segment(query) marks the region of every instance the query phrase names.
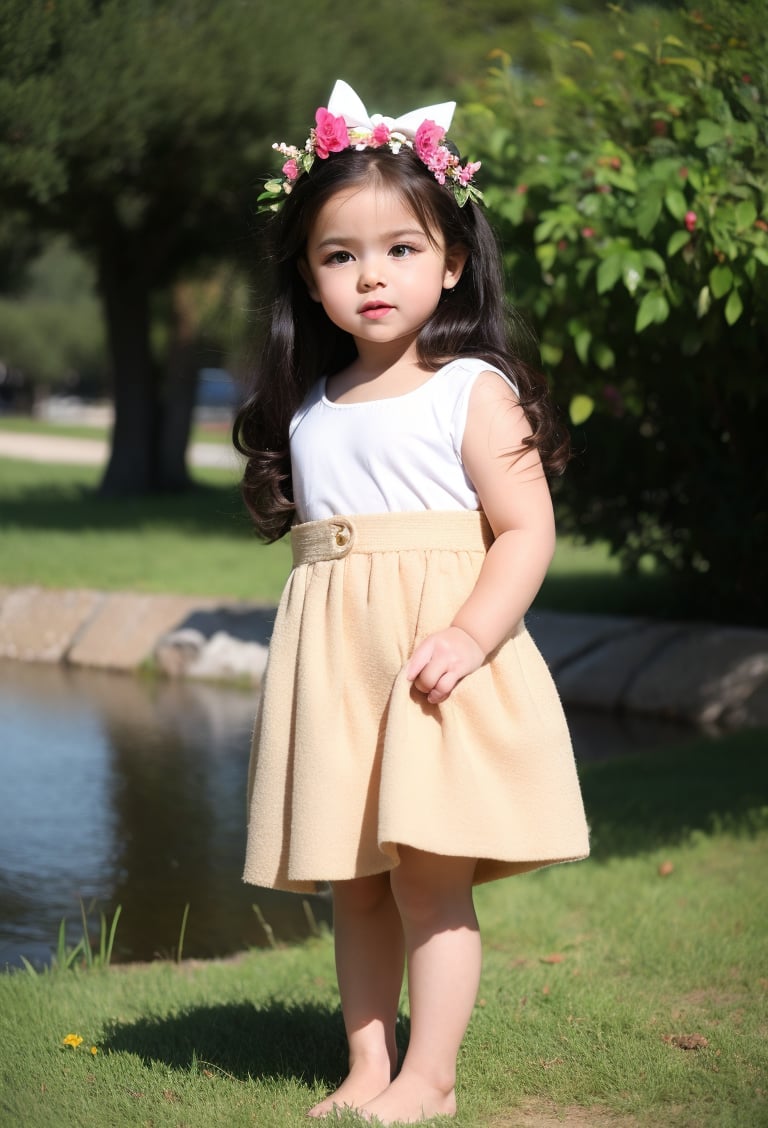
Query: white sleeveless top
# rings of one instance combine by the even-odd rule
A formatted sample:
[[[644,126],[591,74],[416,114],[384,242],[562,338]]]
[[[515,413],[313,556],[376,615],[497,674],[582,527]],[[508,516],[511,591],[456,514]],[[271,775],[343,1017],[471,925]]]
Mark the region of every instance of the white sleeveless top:
[[[334,515],[479,508],[479,499],[463,467],[461,453],[471,390],[480,372],[495,371],[517,392],[507,375],[480,358],[460,358],[438,369],[423,385],[401,396],[352,404],[332,403],[326,396],[326,378],[317,381],[292,419],[289,432],[294,494],[298,521],[303,522],[328,518]]]

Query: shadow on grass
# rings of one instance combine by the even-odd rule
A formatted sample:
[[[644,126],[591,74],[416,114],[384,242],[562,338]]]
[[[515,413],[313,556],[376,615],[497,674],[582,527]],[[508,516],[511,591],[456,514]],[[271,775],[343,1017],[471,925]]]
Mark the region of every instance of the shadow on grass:
[[[246,539],[253,539],[253,528],[236,484],[219,485],[199,481],[190,491],[152,496],[110,498],[99,495],[91,486],[72,478],[63,483],[47,482],[20,485],[0,498],[0,524],[18,529],[61,531],[100,530],[133,530],[155,526],[169,527],[207,535],[225,534]]]
[[[329,1087],[337,1086],[346,1072],[347,1050],[342,1018],[338,1008],[319,1004],[290,1004],[271,1002],[259,1007],[245,1003],[197,1006],[173,1015],[145,1017],[129,1024],[115,1024],[102,1042],[105,1050],[135,1054],[147,1064],[158,1062],[171,1068],[186,1071],[198,1064],[212,1066],[242,1080],[253,1078],[294,1078],[309,1085],[316,1083]],[[407,1041],[407,1020],[402,1020],[400,1033],[402,1042]]]
[[[738,732],[717,740],[700,737],[680,747],[664,748],[638,756],[582,765],[580,777],[591,833],[593,858],[627,856],[685,842],[695,832],[711,833],[717,831],[749,835],[768,828],[768,730],[755,729]]]
[[[165,1016],[147,1016],[129,1024],[117,1024],[106,1036],[104,1048],[114,1052],[126,1052],[138,1055],[145,1063],[160,1062],[174,1069],[189,1070],[196,1061],[210,1064],[242,1080],[252,1077],[294,1077],[309,1084],[316,1080],[331,1086],[343,1073],[346,1054],[343,1023],[339,1012],[319,1005],[271,1003],[261,1008],[245,1003],[233,1003],[193,1007],[183,1012]]]
[[[645,616],[655,619],[668,617],[678,619],[689,617],[681,600],[679,584],[673,576],[663,574],[647,575],[633,575],[606,570],[601,572],[565,574],[550,574],[546,577],[532,609],[591,614]]]

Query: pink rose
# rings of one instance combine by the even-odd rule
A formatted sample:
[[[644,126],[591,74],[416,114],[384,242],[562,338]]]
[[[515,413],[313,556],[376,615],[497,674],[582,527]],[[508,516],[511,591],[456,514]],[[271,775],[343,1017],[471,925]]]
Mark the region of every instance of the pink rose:
[[[430,159],[436,152],[445,133],[444,129],[431,120],[426,120],[419,126],[414,139],[414,147],[417,154],[424,163],[428,163]]]
[[[453,157],[449,150],[445,147],[441,146],[434,151],[429,157],[427,161],[428,167],[433,171],[445,171],[452,162]]]
[[[586,240],[591,238],[595,236],[595,231],[592,227],[586,226],[581,229],[581,234]]]
[[[295,159],[291,158],[283,165],[282,172],[291,182],[297,179],[300,173]]]
[[[319,158],[324,159],[332,152],[339,152],[349,147],[349,139],[346,122],[343,117],[336,117],[325,108],[321,106],[316,113],[316,124],[314,144],[315,152]]]
[[[690,210],[685,213],[684,221],[684,225],[688,232],[693,232],[696,226],[697,220],[697,215],[694,211]]]
[[[375,126],[372,136],[374,145],[379,146],[387,144],[390,139],[390,129],[385,123],[381,122]]]
[[[444,147],[438,147],[426,162],[427,166],[441,185],[445,183],[446,172],[454,159],[448,149]]]
[[[465,186],[470,182],[476,172],[481,166],[481,162],[469,162],[460,170],[459,177],[460,183]]]

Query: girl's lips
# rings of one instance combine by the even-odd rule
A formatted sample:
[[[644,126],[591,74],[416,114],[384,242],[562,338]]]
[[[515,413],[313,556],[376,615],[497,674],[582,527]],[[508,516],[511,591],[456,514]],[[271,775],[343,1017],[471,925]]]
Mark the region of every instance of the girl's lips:
[[[378,319],[386,315],[393,307],[384,303],[370,303],[363,306],[360,311],[361,315],[368,319]]]

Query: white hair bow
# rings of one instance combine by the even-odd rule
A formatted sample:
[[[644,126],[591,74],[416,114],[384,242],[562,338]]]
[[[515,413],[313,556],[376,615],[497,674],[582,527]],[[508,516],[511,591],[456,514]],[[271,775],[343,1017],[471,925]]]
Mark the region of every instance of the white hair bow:
[[[456,105],[454,101],[420,108],[394,119],[377,114],[369,115],[363,102],[349,84],[342,80],[337,80],[334,86],[327,107],[328,111],[336,117],[343,117],[348,127],[353,128],[361,127],[371,131],[379,124],[385,124],[391,131],[400,133],[412,140],[422,122],[429,120],[433,121],[447,132],[450,126]]]

